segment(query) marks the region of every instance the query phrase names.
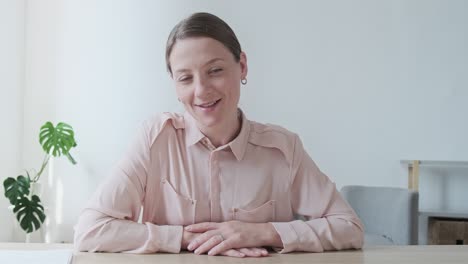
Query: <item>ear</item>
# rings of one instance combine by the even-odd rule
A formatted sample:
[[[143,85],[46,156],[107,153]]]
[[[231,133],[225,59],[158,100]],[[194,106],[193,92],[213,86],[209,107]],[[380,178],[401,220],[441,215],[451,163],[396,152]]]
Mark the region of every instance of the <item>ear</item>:
[[[241,79],[245,79],[247,76],[248,70],[247,61],[247,57],[245,52],[241,52],[240,54],[240,58],[239,62],[241,67]]]

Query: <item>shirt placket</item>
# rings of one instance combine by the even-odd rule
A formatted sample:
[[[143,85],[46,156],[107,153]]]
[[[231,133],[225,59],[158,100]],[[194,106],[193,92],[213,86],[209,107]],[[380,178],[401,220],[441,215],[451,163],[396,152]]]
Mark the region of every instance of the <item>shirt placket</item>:
[[[207,138],[203,138],[201,142],[210,152],[210,156],[208,164],[209,168],[209,189],[210,197],[209,195],[210,213],[210,220],[213,222],[217,222],[221,220],[221,215],[220,192],[220,184],[219,177],[220,173],[219,160],[219,152]]]
[[[216,222],[221,221],[221,216],[220,193],[220,181],[219,177],[220,173],[219,162],[219,151],[212,151],[210,155],[210,196],[211,212],[210,210],[211,216],[211,221]]]

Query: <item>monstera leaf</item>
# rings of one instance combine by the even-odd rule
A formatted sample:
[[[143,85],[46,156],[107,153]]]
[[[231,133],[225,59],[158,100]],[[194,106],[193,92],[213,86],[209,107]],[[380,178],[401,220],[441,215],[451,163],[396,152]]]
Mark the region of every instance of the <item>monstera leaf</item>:
[[[51,122],[47,122],[41,127],[39,136],[39,140],[45,152],[56,157],[64,155],[69,159],[72,164],[76,164],[76,162],[70,154],[69,152],[71,148],[76,147],[76,144],[73,130],[71,126],[67,124],[62,122],[58,123],[55,128]]]
[[[30,200],[26,197],[22,197],[16,204],[13,210],[22,229],[28,233],[30,233],[40,228],[45,219],[44,207],[41,205],[41,201],[37,195],[33,195]]]
[[[11,177],[7,178],[4,182],[5,197],[7,197],[12,205],[15,205],[18,200],[22,197],[29,195],[30,183],[30,179],[21,175],[15,179]]]

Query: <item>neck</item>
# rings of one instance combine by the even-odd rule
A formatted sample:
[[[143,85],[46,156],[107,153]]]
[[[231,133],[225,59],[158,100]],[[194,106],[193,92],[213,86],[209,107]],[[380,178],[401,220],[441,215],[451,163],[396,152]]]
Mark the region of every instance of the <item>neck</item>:
[[[215,127],[207,127],[201,128],[201,132],[207,137],[208,137],[212,144],[216,147],[222,146],[227,144],[233,140],[240,133],[242,120],[240,112],[236,112],[235,116],[231,117],[232,118],[227,119],[219,125]]]

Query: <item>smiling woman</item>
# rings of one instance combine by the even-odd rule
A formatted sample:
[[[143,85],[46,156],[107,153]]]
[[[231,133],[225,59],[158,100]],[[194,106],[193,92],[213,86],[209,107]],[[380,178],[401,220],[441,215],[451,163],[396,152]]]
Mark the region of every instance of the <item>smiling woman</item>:
[[[363,225],[344,200],[328,177],[321,172],[306,152],[298,136],[284,128],[250,121],[238,106],[241,85],[247,82],[247,58],[231,28],[218,17],[207,13],[196,13],[176,25],[168,39],[166,53],[167,68],[174,82],[178,98],[187,111],[183,114],[167,113],[156,115],[144,122],[132,147],[97,191],[79,218],[75,235],[75,247],[82,251],[128,252],[135,253],[170,252],[176,253],[186,249],[198,254],[259,257],[269,255],[264,247],[271,247],[282,253],[294,251],[318,252],[363,247]],[[295,219],[296,214],[304,216],[305,221]],[[142,224],[137,221],[143,207]]]
[[[234,57],[224,45],[218,41],[207,37],[193,37],[179,40],[174,46],[169,58],[170,65],[174,72],[173,77],[179,99],[184,105],[186,110],[194,117],[202,133],[209,137],[215,146],[227,144],[238,134],[241,123],[239,117],[237,107],[240,96],[240,80],[244,79],[247,74],[246,54],[241,53],[240,61],[236,61]]]

